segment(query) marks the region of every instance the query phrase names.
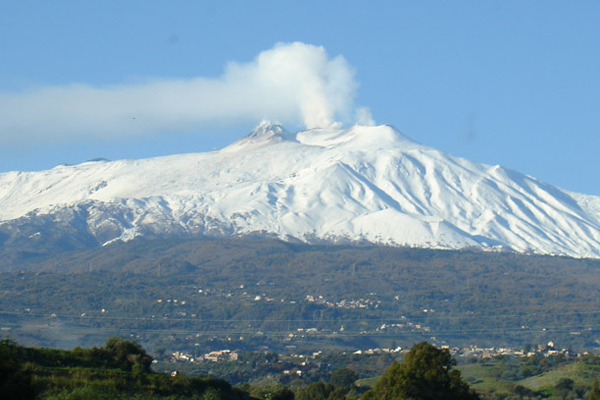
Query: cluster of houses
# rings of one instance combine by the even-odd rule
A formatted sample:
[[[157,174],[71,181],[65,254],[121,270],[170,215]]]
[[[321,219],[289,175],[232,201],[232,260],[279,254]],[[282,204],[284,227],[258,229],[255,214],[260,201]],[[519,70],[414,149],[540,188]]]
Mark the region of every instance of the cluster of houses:
[[[176,361],[191,362],[190,363],[207,361],[212,362],[226,362],[237,361],[239,356],[239,352],[228,350],[219,350],[210,352],[198,357],[191,355],[192,354],[177,351],[172,353],[172,359]]]
[[[547,357],[562,355],[569,357],[575,356],[578,354],[572,354],[570,350],[564,348],[560,349],[555,347],[554,343],[551,341],[547,343],[539,345],[535,348],[526,350],[500,347],[482,348],[475,345],[463,348],[445,346],[441,346],[442,349],[448,349],[453,356],[468,358],[472,357],[484,359],[502,356],[532,357],[538,354]],[[224,350],[219,350],[210,352],[200,356],[194,356],[188,353],[181,352],[177,351],[172,354],[172,359],[176,361],[187,362],[227,362],[238,361],[239,355],[238,351]],[[358,355],[372,355],[388,353],[391,354],[404,354],[410,350],[399,347],[394,348],[385,348],[363,349],[354,351],[353,354]],[[319,351],[308,355],[299,355],[295,354],[289,355],[293,358],[305,359],[317,357],[323,353]]]
[[[346,300],[344,299],[338,302],[331,302],[324,299],[322,295],[317,296],[307,295],[305,299],[307,302],[312,303],[325,305],[330,308],[358,309],[378,308],[381,303],[379,300],[375,301],[370,299]]]
[[[449,346],[441,346],[447,349],[455,356],[468,358],[469,357],[483,358],[483,359],[501,356],[533,357],[537,354],[547,357],[562,355],[569,357],[578,355],[574,354],[568,349],[555,347],[554,341],[550,341],[547,343],[541,344],[536,347],[527,350],[508,348],[482,348],[475,346],[470,346],[466,348],[449,348]]]

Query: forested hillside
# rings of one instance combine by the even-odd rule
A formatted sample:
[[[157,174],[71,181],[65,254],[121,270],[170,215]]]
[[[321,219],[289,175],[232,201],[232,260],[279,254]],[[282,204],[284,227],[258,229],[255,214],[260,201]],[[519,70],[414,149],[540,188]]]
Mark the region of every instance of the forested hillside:
[[[424,339],[441,345],[523,346],[527,343],[556,342],[558,346],[579,350],[596,348],[600,323],[600,261],[592,260],[469,251],[445,251],[367,246],[312,246],[268,240],[229,239],[225,240],[137,240],[88,251],[38,256],[12,263],[4,257],[0,275],[0,323],[3,330],[24,344],[71,348],[78,345],[98,345],[114,334],[131,335],[150,348],[203,351],[233,348],[252,350],[264,347],[274,350],[314,351],[333,348],[354,349],[408,345]]]

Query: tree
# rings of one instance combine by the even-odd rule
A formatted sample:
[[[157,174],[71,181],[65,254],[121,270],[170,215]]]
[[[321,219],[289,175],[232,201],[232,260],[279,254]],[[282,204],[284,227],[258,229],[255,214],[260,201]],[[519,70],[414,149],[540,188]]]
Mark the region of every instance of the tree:
[[[21,360],[22,356],[21,348],[11,341],[2,339],[0,342],[0,398],[5,399],[13,399],[17,400],[24,399],[33,399],[35,396],[30,374],[24,371]]]
[[[535,396],[535,392],[532,390],[521,385],[517,385],[513,387],[510,390],[520,398],[518,399],[522,399],[526,397],[531,397]]]
[[[149,373],[152,361],[151,356],[147,354],[143,347],[133,340],[127,340],[117,337],[113,337],[108,339],[104,348],[108,353],[112,355],[113,359],[119,367],[125,370],[141,373]]]
[[[250,394],[252,398],[256,398],[270,400],[294,400],[295,396],[288,386],[278,385],[252,386],[248,384],[244,384],[241,388]]]
[[[598,380],[593,383],[592,389],[588,396],[588,400],[600,400],[600,381]]]
[[[343,388],[348,391],[355,387],[354,382],[358,379],[358,375],[351,369],[347,368],[343,368],[333,372],[329,382],[334,386]]]
[[[455,400],[479,400],[478,396],[461,377],[459,371],[452,368],[457,364],[447,349],[439,349],[426,342],[415,344],[406,355],[404,362],[399,364],[394,362],[382,376],[370,391],[365,394],[364,400]]]
[[[299,400],[341,400],[345,399],[344,390],[343,388],[337,388],[329,383],[319,382],[315,382],[310,384],[298,392],[296,399]]]
[[[554,391],[555,395],[561,398],[562,399],[566,399],[570,393],[574,390],[574,382],[572,379],[568,378],[561,378],[555,386]]]

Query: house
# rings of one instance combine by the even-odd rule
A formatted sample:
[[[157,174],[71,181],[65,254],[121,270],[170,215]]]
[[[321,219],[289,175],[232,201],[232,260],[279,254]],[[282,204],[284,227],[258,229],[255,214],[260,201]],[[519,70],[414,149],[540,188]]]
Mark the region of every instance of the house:
[[[217,362],[222,361],[226,361],[230,359],[230,355],[231,351],[229,350],[220,350],[218,351],[213,351],[209,353],[204,355],[204,359],[208,361]],[[237,358],[237,354],[236,352],[236,356]]]

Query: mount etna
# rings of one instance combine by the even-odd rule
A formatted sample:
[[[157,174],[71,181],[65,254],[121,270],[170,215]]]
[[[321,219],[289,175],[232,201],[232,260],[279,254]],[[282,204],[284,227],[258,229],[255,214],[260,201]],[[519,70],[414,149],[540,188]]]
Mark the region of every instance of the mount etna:
[[[12,172],[0,174],[0,238],[2,245],[37,249],[49,246],[63,250],[88,248],[136,238],[259,236],[311,243],[369,243],[395,246],[441,249],[460,249],[472,247],[488,250],[506,250],[530,254],[564,255],[581,258],[600,258],[600,198],[567,192],[525,175],[497,166],[489,166],[454,157],[412,141],[390,126],[354,126],[348,129],[314,129],[291,134],[279,125],[263,123],[247,136],[221,150],[138,160],[109,161],[100,159],[76,165],[60,165],[50,170],[37,172]]]
[[[514,171],[457,158],[414,142],[390,126],[315,129],[290,134],[280,125],[263,123],[247,136],[220,150],[138,160],[94,160],[76,165],[61,165],[46,171],[0,173],[0,328],[24,344],[60,347],[102,344],[111,335],[134,337],[150,349],[196,352],[233,348],[244,350],[310,351],[336,348],[353,349],[407,345],[424,339],[439,345],[520,345],[550,341],[580,349],[597,348],[600,329],[600,198],[568,192]]]

